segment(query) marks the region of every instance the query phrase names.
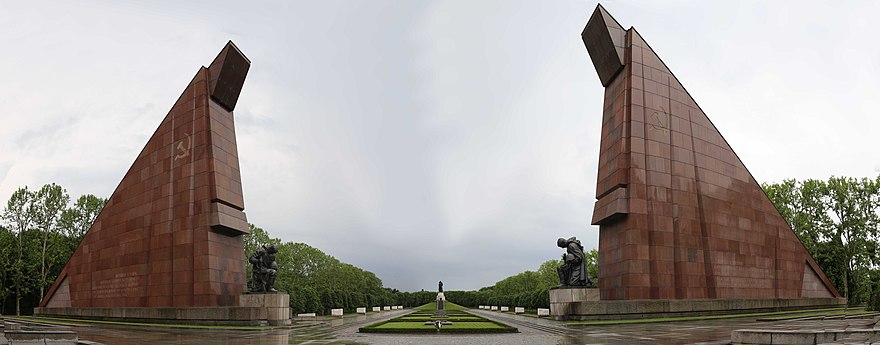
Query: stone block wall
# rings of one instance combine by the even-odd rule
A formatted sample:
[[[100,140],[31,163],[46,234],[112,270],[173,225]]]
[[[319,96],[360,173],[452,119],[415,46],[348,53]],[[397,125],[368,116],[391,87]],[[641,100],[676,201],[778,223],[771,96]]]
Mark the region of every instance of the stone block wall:
[[[41,307],[66,308],[175,307],[236,306],[246,283],[242,235],[249,231],[245,215],[232,112],[250,63],[230,41],[210,66],[201,68],[169,111],[121,181],[104,208],[40,304]]]
[[[728,143],[675,76],[634,28],[626,30],[599,5],[583,31],[584,42],[605,88],[597,189],[592,223],[599,226],[599,281],[602,300],[839,297],[838,293]]]

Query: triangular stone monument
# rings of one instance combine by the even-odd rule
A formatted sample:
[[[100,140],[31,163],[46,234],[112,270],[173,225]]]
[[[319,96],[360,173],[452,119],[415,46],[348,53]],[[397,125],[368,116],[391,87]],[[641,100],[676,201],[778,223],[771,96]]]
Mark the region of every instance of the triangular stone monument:
[[[266,313],[250,315],[232,315],[232,310],[242,305],[241,296],[246,287],[243,235],[250,232],[245,215],[232,111],[235,107],[250,65],[249,61],[230,40],[209,67],[201,67],[156,130],[121,181],[104,208],[35,311],[40,314],[114,318],[173,318],[232,319],[266,319]],[[279,295],[273,299],[287,299]]]
[[[626,30],[599,4],[589,20],[582,37],[600,80],[605,89],[597,190],[592,223],[600,226],[599,251],[600,300],[682,299],[754,299],[839,297],[838,293],[728,143],[675,76],[633,27]]]

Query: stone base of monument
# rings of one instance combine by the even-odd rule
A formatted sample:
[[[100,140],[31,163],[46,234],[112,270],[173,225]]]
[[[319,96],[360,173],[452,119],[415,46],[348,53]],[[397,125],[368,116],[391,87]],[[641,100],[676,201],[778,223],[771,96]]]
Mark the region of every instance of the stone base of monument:
[[[834,307],[842,307],[846,305],[846,298],[782,298],[760,299],[677,299],[655,300],[599,300],[599,288],[562,287],[550,289],[550,316],[557,320],[612,320],[692,316],[720,315],[724,314],[765,312]]]
[[[265,315],[265,319],[269,325],[290,325],[289,295],[285,293],[251,293],[240,296],[240,308],[246,308],[257,311],[260,319]]]
[[[445,310],[445,303],[446,301],[445,296],[443,292],[439,292],[436,297],[436,308],[434,314],[431,316],[434,318],[446,318],[447,314]]]
[[[567,319],[566,316],[577,315],[585,306],[599,301],[599,288],[569,287],[557,287],[550,289],[550,304],[551,316],[558,319]]]
[[[272,326],[287,325],[291,324],[289,306],[289,295],[281,292],[260,294],[244,294],[240,296],[239,306],[215,307],[183,307],[131,308],[77,308],[73,307],[55,308],[35,308],[34,315],[48,317],[58,317],[130,322],[174,324],[251,326],[267,325]]]

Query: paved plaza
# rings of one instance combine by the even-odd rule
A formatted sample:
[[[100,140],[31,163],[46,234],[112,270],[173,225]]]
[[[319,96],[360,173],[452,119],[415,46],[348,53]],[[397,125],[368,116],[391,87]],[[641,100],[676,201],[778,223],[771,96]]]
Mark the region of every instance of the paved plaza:
[[[870,328],[877,321],[872,318],[841,320],[809,320],[765,322],[753,317],[698,321],[651,323],[597,326],[573,325],[546,319],[476,310],[470,312],[519,328],[520,332],[515,334],[455,335],[406,335],[358,333],[358,327],[410,313],[411,309],[366,315],[352,316],[334,320],[295,322],[291,328],[260,330],[179,329],[160,327],[101,326],[81,327],[64,327],[34,324],[28,326],[37,329],[70,330],[77,332],[80,339],[104,344],[185,344],[243,345],[248,344],[276,345],[285,344],[367,344],[390,345],[415,344],[555,344],[565,345],[584,344],[728,344],[731,338],[731,331],[741,329],[820,330],[825,329]],[[864,343],[861,339],[853,338],[846,342]]]

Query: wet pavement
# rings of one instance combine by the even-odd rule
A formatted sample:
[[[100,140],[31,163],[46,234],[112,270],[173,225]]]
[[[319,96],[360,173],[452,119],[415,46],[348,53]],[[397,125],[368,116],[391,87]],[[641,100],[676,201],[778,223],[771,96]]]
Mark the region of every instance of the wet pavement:
[[[147,327],[99,326],[85,327],[53,327],[53,329],[66,329],[76,331],[80,339],[106,344],[191,344],[236,345],[252,344],[267,345],[298,344],[369,344],[390,345],[413,344],[482,344],[533,344],[537,345],[614,344],[728,344],[732,330],[754,328],[772,328],[783,329],[820,327],[830,322],[820,320],[763,322],[753,317],[698,321],[597,326],[569,325],[553,320],[476,310],[470,312],[520,328],[520,333],[491,335],[413,335],[365,334],[356,332],[359,327],[406,314],[411,310],[403,310],[324,321],[296,321],[293,327],[267,330],[208,330]]]

